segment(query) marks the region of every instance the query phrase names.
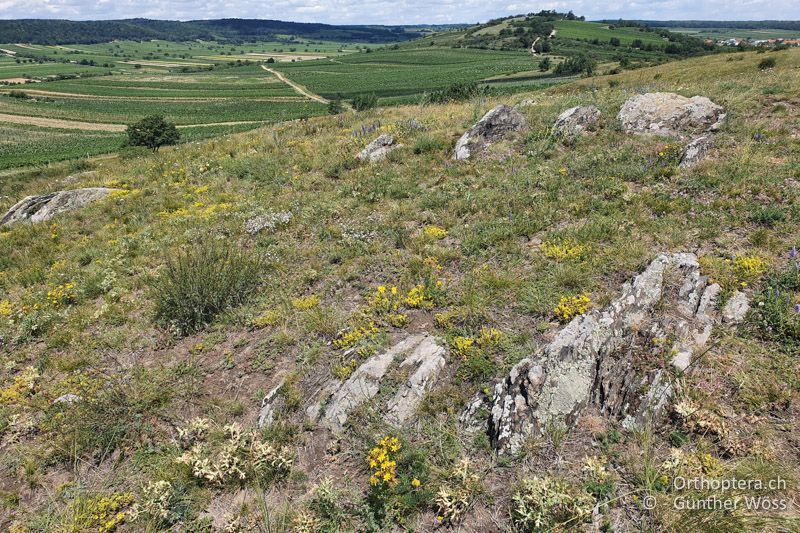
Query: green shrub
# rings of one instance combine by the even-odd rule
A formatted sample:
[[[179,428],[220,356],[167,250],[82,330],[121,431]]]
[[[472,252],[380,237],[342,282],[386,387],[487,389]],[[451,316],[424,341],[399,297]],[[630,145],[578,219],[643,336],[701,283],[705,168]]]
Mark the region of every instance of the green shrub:
[[[248,253],[216,244],[202,244],[178,253],[174,258],[168,259],[153,288],[153,295],[156,301],[155,316],[157,322],[173,329],[177,335],[191,334],[205,327],[218,315],[243,302],[260,281],[263,262]]]
[[[775,68],[776,62],[775,58],[769,57],[771,58],[766,58],[761,60],[758,65],[759,70],[766,70],[771,68]]]
[[[375,108],[378,104],[378,100],[376,94],[367,94],[363,95],[357,95],[353,98],[352,102],[353,108],[357,111],[364,111],[369,110]]]
[[[445,144],[439,139],[428,134],[422,134],[417,138],[413,148],[413,154],[419,154],[428,153],[445,149]]]
[[[593,59],[585,55],[582,54],[567,58],[564,62],[560,63],[556,66],[554,71],[556,75],[574,75],[579,74],[592,75],[598,63]]]
[[[485,86],[479,86],[477,82],[469,82],[465,83],[456,83],[452,84],[446,88],[428,93],[423,96],[421,103],[424,105],[463,101],[479,96],[486,96],[490,95],[490,89]]]

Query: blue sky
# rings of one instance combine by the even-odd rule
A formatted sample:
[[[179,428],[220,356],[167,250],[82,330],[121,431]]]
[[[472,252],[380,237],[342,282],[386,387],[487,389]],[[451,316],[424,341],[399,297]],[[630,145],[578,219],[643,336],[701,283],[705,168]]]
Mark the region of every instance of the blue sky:
[[[439,2],[416,0],[337,0],[322,2],[307,0],[161,0],[0,0],[0,18],[58,18],[84,20],[140,17],[179,20],[232,17],[273,19],[340,24],[390,24],[482,22],[491,18],[546,9],[571,10],[590,19],[608,18],[752,20],[771,19],[800,20],[800,0],[634,0],[600,1],[585,0],[533,2],[484,0],[447,0]]]

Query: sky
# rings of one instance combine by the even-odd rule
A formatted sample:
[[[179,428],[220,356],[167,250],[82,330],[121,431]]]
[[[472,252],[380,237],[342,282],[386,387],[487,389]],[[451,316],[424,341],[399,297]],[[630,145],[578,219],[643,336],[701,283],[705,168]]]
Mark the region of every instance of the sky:
[[[158,19],[181,20],[224,18],[254,18],[337,24],[364,24],[469,23],[484,22],[492,18],[549,9],[565,12],[570,10],[591,20],[610,18],[669,20],[764,20],[800,20],[800,0],[624,0],[608,1],[588,0],[525,2],[514,0],[448,0],[437,2],[418,0],[336,0],[321,2],[309,0],[31,0],[0,0],[0,19],[29,18],[53,18],[77,20],[92,20],[142,17]]]

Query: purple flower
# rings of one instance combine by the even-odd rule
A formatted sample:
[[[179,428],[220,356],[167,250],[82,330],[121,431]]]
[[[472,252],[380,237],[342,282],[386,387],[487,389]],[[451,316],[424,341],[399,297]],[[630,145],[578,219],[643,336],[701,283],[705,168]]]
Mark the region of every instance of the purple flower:
[[[789,253],[789,257],[792,259],[794,259],[798,256],[798,252],[796,247],[793,246],[790,251]]]
[[[800,313],[800,303],[796,304],[795,304],[794,308],[795,312]]]

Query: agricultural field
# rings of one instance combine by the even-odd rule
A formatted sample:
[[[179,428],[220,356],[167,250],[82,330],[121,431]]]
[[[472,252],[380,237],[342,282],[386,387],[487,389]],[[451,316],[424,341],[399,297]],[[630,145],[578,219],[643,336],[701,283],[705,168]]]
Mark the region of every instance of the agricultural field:
[[[368,54],[349,55],[340,58],[289,64],[279,64],[275,68],[294,81],[321,95],[330,98],[340,94],[346,97],[372,92],[381,98],[421,94],[426,91],[444,88],[454,83],[475,82],[505,74],[529,71],[538,66],[539,60],[524,52],[506,52],[487,50],[430,47],[417,49],[384,50]]]
[[[618,38],[621,44],[629,45],[637,39],[645,44],[654,44],[663,45],[667,40],[655,33],[646,31],[632,27],[612,27],[608,24],[580,21],[561,20],[554,22],[557,37],[572,39],[579,39],[588,40],[597,39],[601,41],[607,42],[612,38]]]
[[[70,129],[46,128],[26,125],[10,124],[0,122],[0,170],[10,168],[35,164],[42,164],[81,156],[86,157],[116,151],[123,142],[124,134],[99,131],[78,131]]]
[[[741,38],[754,40],[784,38],[796,38],[800,37],[800,30],[791,30],[764,28],[757,29],[715,28],[693,28],[671,27],[664,29],[674,32],[702,38],[720,39]]]
[[[74,159],[81,161],[95,156],[117,152],[127,139],[123,132],[115,132],[43,127],[27,124],[4,123],[0,119],[0,170],[4,170],[37,165],[45,165],[67,159]],[[179,126],[182,142],[191,142],[253,129],[253,124],[233,124],[190,126]]]

